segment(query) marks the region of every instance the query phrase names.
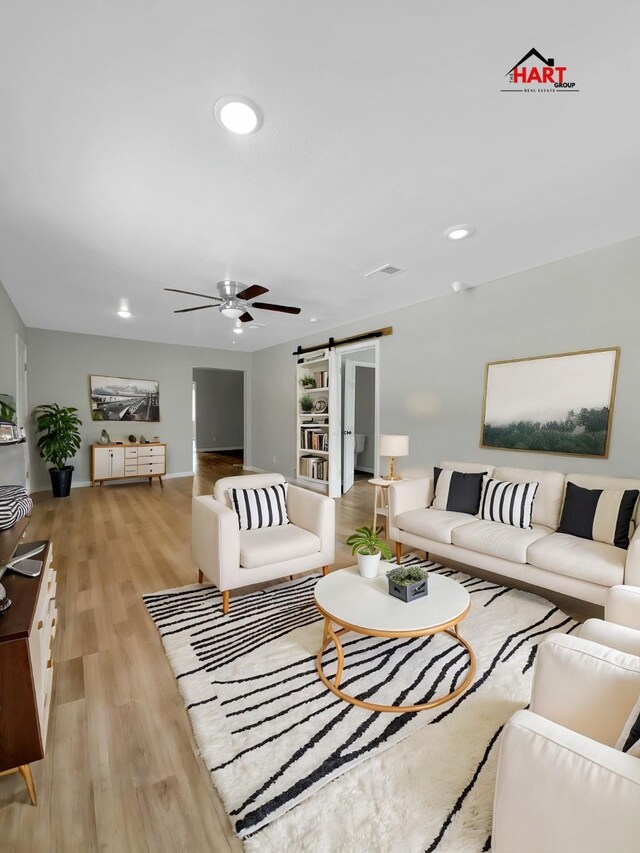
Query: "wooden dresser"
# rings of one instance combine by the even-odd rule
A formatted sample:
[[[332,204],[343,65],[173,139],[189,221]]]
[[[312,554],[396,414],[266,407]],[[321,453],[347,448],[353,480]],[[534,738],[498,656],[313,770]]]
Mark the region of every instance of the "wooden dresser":
[[[92,485],[99,484],[109,480],[148,477],[150,486],[154,477],[158,478],[161,486],[164,486],[162,478],[166,473],[166,444],[154,442],[143,444],[103,444],[97,443],[92,445],[92,454],[91,477]]]
[[[52,690],[53,664],[51,657],[51,643],[55,635],[57,616],[55,597],[56,593],[56,573],[52,565],[52,547],[50,541],[36,559],[45,561],[39,578],[29,578],[9,572],[0,580],[13,604],[0,620],[0,775],[19,771],[27,784],[32,803],[36,805],[36,796],[29,764],[44,757]]]

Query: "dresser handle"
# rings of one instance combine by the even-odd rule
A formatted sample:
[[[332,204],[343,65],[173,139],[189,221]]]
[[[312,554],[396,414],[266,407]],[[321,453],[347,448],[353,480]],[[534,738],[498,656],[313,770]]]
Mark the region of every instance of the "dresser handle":
[[[52,659],[49,659],[47,663],[47,667],[48,669],[53,667],[53,663]]]
[[[52,620],[51,626],[52,628],[55,627],[56,623],[56,619],[55,616]]]
[[[41,630],[44,626],[44,622],[41,620],[40,619],[37,626],[38,630]]]

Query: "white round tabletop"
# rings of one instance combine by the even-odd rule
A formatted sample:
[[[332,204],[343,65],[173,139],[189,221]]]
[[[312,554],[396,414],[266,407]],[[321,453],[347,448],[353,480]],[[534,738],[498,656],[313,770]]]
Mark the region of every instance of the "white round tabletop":
[[[461,584],[447,577],[431,572],[428,577],[428,594],[424,597],[407,603],[389,595],[386,571],[396,566],[381,560],[379,576],[372,579],[361,578],[357,566],[334,571],[319,580],[315,588],[315,600],[322,612],[339,623],[363,629],[364,633],[375,631],[392,634],[396,633],[426,631],[457,620],[467,611],[470,601],[469,594]]]
[[[401,482],[397,479],[395,480],[391,480],[380,478],[372,478],[367,481],[371,484],[375,486],[388,487],[391,483],[396,482]]]

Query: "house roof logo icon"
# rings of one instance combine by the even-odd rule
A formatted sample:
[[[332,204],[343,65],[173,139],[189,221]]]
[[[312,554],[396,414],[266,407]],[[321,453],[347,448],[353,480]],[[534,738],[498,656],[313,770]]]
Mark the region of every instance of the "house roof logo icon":
[[[556,65],[554,57],[547,58],[533,46],[505,75],[509,80],[509,87],[501,89],[501,92],[544,93],[563,91],[577,91],[575,82],[570,82],[566,80],[567,65]]]

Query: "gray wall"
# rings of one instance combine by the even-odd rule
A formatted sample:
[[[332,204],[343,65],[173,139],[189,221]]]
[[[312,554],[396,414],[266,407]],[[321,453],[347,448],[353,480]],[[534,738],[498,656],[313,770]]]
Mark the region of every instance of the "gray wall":
[[[75,467],[74,480],[76,484],[90,480],[90,445],[98,440],[102,427],[106,427],[112,439],[126,438],[131,432],[148,438],[158,435],[161,441],[167,442],[167,470],[169,474],[192,472],[192,385],[193,369],[199,367],[215,367],[246,371],[249,386],[251,355],[246,353],[145,342],[35,329],[28,329],[29,368],[29,410],[38,404],[56,402],[62,405],[77,406],[82,422],[82,448],[73,463]],[[108,375],[158,380],[160,389],[160,423],[145,423],[93,422],[90,415],[89,374]],[[49,488],[48,475],[44,462],[39,459],[31,442],[32,491]]]
[[[0,284],[0,393],[15,397],[16,391],[16,333],[27,344],[27,331],[20,317],[1,282]],[[15,484],[23,485],[25,481],[26,457],[24,445],[0,446],[0,485]]]
[[[201,450],[219,450],[240,449],[244,447],[244,374],[239,371],[199,368],[193,370],[193,378],[196,388],[196,449]]]
[[[375,393],[375,368],[357,366],[356,371],[355,416],[355,432],[366,435],[365,450],[356,457],[356,469],[373,472],[374,468]]]
[[[638,451],[640,336],[637,329],[640,312],[640,237],[630,240],[511,276],[482,286],[353,323],[260,352],[253,365],[252,406],[260,415],[260,428],[252,435],[253,464],[292,475],[295,443],[295,377],[293,351],[298,343],[305,346],[388,325],[393,326],[393,335],[380,339],[380,432],[410,435],[410,456],[397,460],[398,470],[410,475],[423,472],[442,459],[490,461],[506,465],[640,477],[640,455]],[[622,347],[609,456],[607,460],[479,448],[479,442],[485,363],[491,361],[612,346]]]

